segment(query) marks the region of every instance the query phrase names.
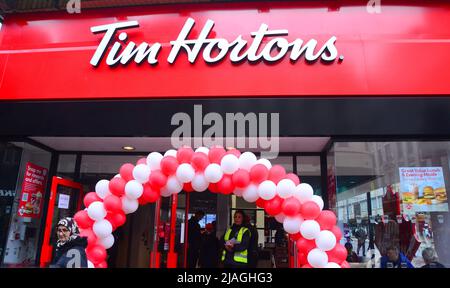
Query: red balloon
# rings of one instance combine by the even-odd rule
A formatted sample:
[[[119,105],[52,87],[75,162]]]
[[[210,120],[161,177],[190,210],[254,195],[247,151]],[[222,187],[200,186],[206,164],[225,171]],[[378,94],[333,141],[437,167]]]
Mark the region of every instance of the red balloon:
[[[163,157],[160,163],[161,169],[162,172],[166,175],[171,175],[175,174],[179,164],[177,159],[175,157],[171,156],[167,156]]]
[[[302,237],[300,237],[296,242],[296,244],[298,251],[307,255],[312,249],[316,248],[316,245],[315,240],[309,240]]]
[[[346,261],[344,261],[340,264],[342,269],[343,267],[344,269],[347,268],[351,268],[350,264]]]
[[[107,220],[111,223],[114,229],[123,225],[126,221],[126,217],[124,212],[120,211],[121,212],[112,213],[108,213],[106,217],[104,218]]]
[[[96,265],[95,264],[95,268],[108,268],[108,265],[106,261],[104,261],[100,263]]]
[[[151,187],[160,188],[166,185],[167,181],[167,176],[160,170],[156,170],[152,171],[149,177],[149,183],[153,186]]]
[[[134,165],[130,163],[126,163],[121,166],[119,171],[121,178],[122,178],[127,182],[134,179],[133,175],[132,173],[135,166]]]
[[[228,150],[226,153],[226,154],[230,154],[235,155],[238,159],[241,154],[242,153],[238,150],[233,148],[233,149]]]
[[[217,184],[217,186],[218,192],[227,195],[233,193],[235,187],[233,183],[231,175],[224,174],[222,178]]]
[[[185,183],[183,186],[183,190],[187,192],[192,192],[194,191],[192,187],[191,183]]]
[[[210,183],[208,189],[210,192],[214,193],[218,193],[219,191],[217,185],[217,183]]]
[[[284,201],[281,197],[277,196],[275,196],[275,197],[267,201],[267,202],[264,208],[268,215],[274,216],[280,214],[282,211],[282,206]]]
[[[330,230],[335,236],[338,243],[340,241],[342,237],[342,233],[340,228],[339,227],[335,225],[336,226],[333,226]]]
[[[232,176],[233,183],[236,187],[243,188],[244,188],[248,186],[250,182],[250,175],[248,171],[243,169],[238,169]]]
[[[221,147],[212,147],[209,151],[208,155],[210,163],[213,163],[220,164],[221,160],[226,153],[225,149]]]
[[[93,202],[98,201],[102,201],[102,199],[94,192],[88,192],[84,197],[83,202],[85,206],[85,207],[89,207],[89,205]]]
[[[282,205],[282,209],[283,213],[287,216],[294,216],[298,214],[300,212],[301,204],[299,200],[293,197],[292,197],[285,199]]]
[[[89,229],[82,229],[81,233],[80,231],[80,236],[82,237],[86,237],[88,242],[88,245],[95,245],[96,241],[97,243],[97,238],[95,234],[92,230],[93,229],[87,228]]]
[[[292,241],[296,241],[298,240],[302,237],[300,233],[299,232],[295,234],[289,234],[289,236]]]
[[[153,203],[157,201],[160,197],[160,190],[158,189],[153,188],[150,184],[146,183],[148,184],[144,184],[143,194],[142,195],[139,199],[143,198],[144,201],[148,203]]]
[[[250,180],[256,183],[260,183],[268,179],[269,173],[269,169],[268,171],[267,167],[262,164],[257,164],[253,166],[250,171]]]
[[[179,148],[177,152],[177,159],[179,162],[180,163],[190,163],[191,161],[191,159],[194,153],[193,149],[190,147],[181,147],[183,148]]]
[[[321,228],[321,230],[328,230],[332,229],[334,225],[336,225],[337,220],[336,216],[333,211],[327,210],[323,210],[320,214],[318,218],[316,220],[319,224]]]
[[[335,247],[331,250],[330,251],[326,251],[327,254],[329,259],[329,262],[333,262],[339,264],[346,260],[347,256],[347,250],[342,244],[338,243],[337,243]]]
[[[285,178],[286,174],[285,168],[280,165],[275,165],[269,170],[269,174],[268,179],[272,181],[276,184],[278,184],[278,182]]]
[[[77,224],[79,228],[86,229],[92,227],[95,221],[90,218],[85,210],[80,210],[82,211],[78,211],[74,216],[74,219]]]
[[[109,189],[111,193],[115,195],[120,197],[120,196],[124,195],[125,192],[124,191],[126,183],[127,182],[123,179],[118,177],[114,177],[116,178],[111,179],[109,183]]]
[[[137,199],[140,206],[141,206],[145,205],[149,203],[145,198],[141,196],[142,197],[140,197]]]
[[[296,186],[300,184],[300,180],[298,176],[296,174],[292,173],[288,173],[285,178],[285,179],[289,179],[293,181],[294,182]]]
[[[106,197],[105,198],[103,203],[105,208],[108,212],[114,212],[121,211],[122,209],[122,202],[120,198],[114,195],[110,195]]]
[[[86,250],[87,258],[94,264],[99,264],[105,260],[107,256],[106,249],[101,245],[96,245],[92,247],[87,249]]]
[[[311,265],[307,264],[306,264],[301,267],[302,268],[313,268]]]
[[[204,153],[200,152],[195,152],[192,157],[191,162],[192,167],[196,170],[194,171],[204,171],[209,164],[210,164],[208,156]]]
[[[136,165],[143,164],[147,164],[147,158],[143,157],[144,158],[140,158],[137,162]]]
[[[306,265],[308,265],[307,256],[307,254],[303,253],[298,253],[298,262],[301,266]]]
[[[256,206],[264,209],[266,204],[267,204],[268,201],[265,200],[261,198],[258,198],[256,201]]]
[[[317,218],[320,214],[321,213],[320,208],[315,202],[311,201],[307,201],[301,205],[300,212],[303,218],[307,220],[312,220]]]

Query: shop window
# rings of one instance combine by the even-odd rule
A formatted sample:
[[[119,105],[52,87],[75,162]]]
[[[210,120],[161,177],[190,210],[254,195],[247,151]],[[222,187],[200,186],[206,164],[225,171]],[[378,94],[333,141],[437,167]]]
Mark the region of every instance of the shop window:
[[[321,188],[322,180],[321,175],[321,171],[320,156],[297,156],[297,173],[302,183],[306,183],[310,184],[313,188],[315,194],[320,196],[322,195]]]
[[[75,180],[76,168],[76,158],[77,158],[75,154],[63,154],[59,155],[58,160],[57,175],[61,177],[66,179]]]

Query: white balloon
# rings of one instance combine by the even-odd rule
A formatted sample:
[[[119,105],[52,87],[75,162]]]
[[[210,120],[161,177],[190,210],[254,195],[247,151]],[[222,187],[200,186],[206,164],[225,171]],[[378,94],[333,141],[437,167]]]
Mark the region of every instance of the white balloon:
[[[285,218],[283,222],[283,227],[286,232],[290,234],[293,234],[298,233],[303,222],[303,220],[301,217],[297,216],[298,217],[285,217]]]
[[[258,189],[258,196],[265,200],[270,200],[274,198],[276,194],[276,189],[277,187],[274,182],[269,180],[266,180],[259,184]]]
[[[95,187],[96,194],[102,199],[106,198],[107,196],[111,195],[111,192],[109,190],[109,181],[104,179],[99,181],[98,181]]]
[[[178,193],[182,191],[183,187],[182,183],[180,183],[176,177],[177,176],[169,176],[166,185],[167,190],[170,191],[171,194],[176,193]]]
[[[88,216],[93,220],[98,221],[102,220],[107,215],[107,211],[106,211],[102,202],[98,201],[95,201],[91,203],[87,209]]]
[[[243,152],[239,157],[239,168],[244,169],[248,171],[250,171],[252,167],[256,164],[257,160],[256,156],[251,152]]]
[[[278,221],[278,222],[283,224],[284,221],[286,217],[287,216],[283,213],[281,213],[275,216],[276,221]]]
[[[239,160],[235,155],[231,154],[227,154],[222,158],[220,166],[224,174],[232,174],[238,170],[239,168]]]
[[[252,203],[256,201],[259,197],[258,192],[258,188],[256,185],[252,184],[250,184],[244,191],[242,195],[243,199],[248,202]]]
[[[134,212],[138,209],[139,204],[138,200],[134,199],[130,199],[124,196],[121,197],[122,203],[122,209],[126,215]]]
[[[160,168],[160,163],[163,157],[159,152],[151,152],[147,157],[147,164],[153,172],[153,170],[159,170]]]
[[[312,267],[317,268],[324,268],[328,263],[328,255],[323,251],[317,248],[313,248],[308,254],[307,258],[308,262]]]
[[[194,191],[201,192],[205,191],[208,188],[209,184],[206,180],[204,174],[202,173],[196,173],[193,179],[192,180],[191,184]]]
[[[239,197],[242,197],[245,190],[245,188],[242,188],[236,187],[233,192],[234,194],[235,195]]]
[[[335,247],[336,243],[337,240],[335,236],[331,231],[324,230],[322,231],[321,231],[315,240],[317,248],[318,248],[324,251],[329,251],[333,249]]]
[[[294,192],[293,191],[293,196],[299,200],[301,204],[311,200],[313,195],[313,189],[309,184],[305,183],[302,183],[298,185],[297,186]]]
[[[266,158],[262,158],[258,160],[257,159],[256,164],[264,164],[262,165],[266,166],[266,168],[270,170],[270,169],[272,166],[272,165],[269,160],[265,159]]]
[[[95,268],[95,266],[91,261],[87,260],[88,266],[88,268]]]
[[[160,191],[160,195],[163,197],[170,197],[172,194],[172,192],[168,190],[166,186],[165,186],[161,188]]]
[[[200,152],[206,154],[208,157],[209,151],[210,150],[206,147],[199,147],[194,151],[196,152]]]
[[[319,207],[322,212],[324,206],[324,202],[322,198],[321,197],[317,195],[313,195],[311,199],[311,201],[315,202]]]
[[[123,178],[119,175],[121,174],[117,174],[112,178]]]
[[[105,249],[108,249],[112,247],[115,241],[114,238],[115,237],[111,234],[109,234],[109,235],[105,237],[100,239],[100,244],[104,246]]]
[[[191,182],[195,175],[195,171],[193,167],[189,164],[187,163],[183,163],[177,167],[176,174],[177,179],[182,183],[186,183]]]
[[[313,220],[307,220],[303,222],[300,227],[300,232],[305,239],[311,240],[317,238],[320,233],[320,226],[317,221]]]
[[[151,174],[151,170],[149,166],[144,164],[140,164],[135,166],[132,172],[133,178],[140,183],[144,183],[148,182],[150,174]]]
[[[169,150],[164,153],[164,157],[168,156],[172,156],[176,158],[177,154],[177,151],[173,149],[171,149]]]
[[[106,237],[112,233],[112,225],[108,220],[104,219],[97,221],[93,224],[93,231],[96,235],[97,237],[102,238]]]
[[[288,179],[282,179],[277,185],[277,192],[278,196],[284,199],[291,197],[294,193],[296,189],[296,185],[295,184],[292,180]]]
[[[333,262],[330,262],[326,264],[324,268],[340,268],[342,267],[338,264]]]
[[[215,183],[219,182],[222,178],[223,177],[223,173],[221,168],[222,167],[215,163],[210,163],[206,168],[204,173],[205,175],[206,180],[210,183]]]
[[[142,196],[143,192],[143,185],[136,180],[130,180],[132,181],[128,181],[125,186],[125,195],[130,199],[137,199]]]

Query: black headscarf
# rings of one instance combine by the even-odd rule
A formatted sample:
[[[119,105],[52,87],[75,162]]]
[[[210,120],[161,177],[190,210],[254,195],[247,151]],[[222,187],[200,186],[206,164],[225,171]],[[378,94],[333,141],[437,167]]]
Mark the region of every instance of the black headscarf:
[[[70,236],[68,240],[64,241],[59,239],[57,241],[57,248],[59,248],[68,243],[78,238],[79,238],[79,230],[77,225],[73,218],[69,217],[65,217],[58,221],[57,227],[59,226],[63,226],[67,228],[70,232]]]

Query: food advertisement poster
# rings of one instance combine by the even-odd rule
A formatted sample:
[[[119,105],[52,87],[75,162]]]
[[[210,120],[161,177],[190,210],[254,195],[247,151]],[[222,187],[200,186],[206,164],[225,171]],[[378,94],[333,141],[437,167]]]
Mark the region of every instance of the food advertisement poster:
[[[20,199],[18,212],[18,216],[22,217],[39,218],[42,211],[42,207],[43,201],[44,191],[47,178],[47,169],[43,168],[32,163],[28,162],[26,165],[25,175],[24,177]]]
[[[400,181],[400,190],[402,202],[402,208],[405,213],[426,212],[448,212],[447,193],[446,194],[445,184],[442,167],[399,167]]]

